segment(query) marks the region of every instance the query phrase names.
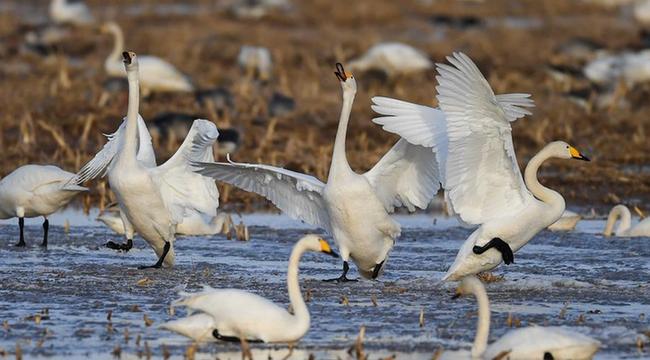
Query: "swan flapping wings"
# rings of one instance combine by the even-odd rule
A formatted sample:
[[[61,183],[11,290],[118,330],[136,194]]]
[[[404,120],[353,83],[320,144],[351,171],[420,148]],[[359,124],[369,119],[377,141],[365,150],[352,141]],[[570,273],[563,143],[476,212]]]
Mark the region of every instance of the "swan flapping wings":
[[[523,108],[535,106],[528,94],[495,95],[488,83],[471,59],[462,53],[455,53],[447,60],[453,65],[437,64],[438,98],[439,104],[447,119],[448,153],[446,163],[446,177],[445,181],[446,195],[452,209],[466,223],[477,224],[518,212],[533,198],[525,186],[517,161],[513,145],[510,122],[531,113]]]
[[[232,185],[247,191],[256,193],[268,199],[281,210],[291,217],[305,222],[311,225],[320,227],[331,233],[329,216],[326,210],[322,195],[325,184],[314,177],[281,168],[264,165],[240,163],[231,162],[229,158],[227,163],[199,163],[195,164],[198,173]]]

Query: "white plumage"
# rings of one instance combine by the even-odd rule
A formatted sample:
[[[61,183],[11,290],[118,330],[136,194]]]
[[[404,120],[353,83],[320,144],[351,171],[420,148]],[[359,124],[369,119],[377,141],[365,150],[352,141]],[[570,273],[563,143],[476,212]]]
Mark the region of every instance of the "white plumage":
[[[587,64],[583,71],[586,77],[594,83],[605,86],[614,86],[620,81],[625,82],[629,87],[639,83],[650,81],[650,50],[643,50],[638,52],[623,52],[619,54],[615,54],[601,53],[598,57]]]
[[[267,48],[254,46],[244,45],[241,48],[237,58],[238,63],[241,68],[252,75],[257,75],[262,80],[270,80],[272,73],[272,61],[270,52]]]
[[[625,205],[619,204],[612,208],[608,216],[606,226],[603,234],[607,236],[612,235],[612,231],[619,217],[621,218],[618,226],[614,232],[615,236],[627,237],[650,236],[650,218],[645,218],[633,226],[632,225],[632,219],[630,211]]]
[[[412,73],[426,70],[432,68],[433,64],[429,58],[421,51],[409,45],[396,42],[388,42],[384,43],[378,43],[373,46],[362,56],[349,62],[349,68],[353,71],[380,70],[384,72],[389,76]]]
[[[578,222],[582,219],[581,215],[571,211],[565,210],[559,219],[554,223],[547,228],[552,231],[570,231],[574,230]]]
[[[63,0],[51,0],[49,10],[50,17],[56,24],[88,25],[94,22],[94,18],[86,4],[82,1],[78,0],[77,1]]]
[[[344,265],[343,275],[336,280],[347,281],[348,259],[352,258],[362,276],[375,279],[383,270],[388,254],[400,232],[400,225],[389,216],[396,206],[405,206],[412,210],[416,207],[426,208],[440,186],[435,156],[430,149],[401,140],[366,174],[357,174],[349,166],[345,151],[345,142],[348,123],[356,90],[356,82],[351,75],[344,75],[341,67],[338,72],[343,92],[343,104],[327,184],[311,176],[279,168],[265,165],[232,163],[197,164],[200,173],[249,191],[255,192],[267,198],[288,215],[324,229],[333,236],[340,250]]]

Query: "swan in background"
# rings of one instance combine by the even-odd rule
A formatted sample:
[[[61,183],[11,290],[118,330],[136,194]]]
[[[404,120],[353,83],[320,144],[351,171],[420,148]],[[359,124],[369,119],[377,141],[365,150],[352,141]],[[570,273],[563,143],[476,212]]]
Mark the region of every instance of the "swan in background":
[[[607,222],[603,234],[606,236],[611,236],[613,228],[616,223],[618,218],[620,217],[620,221],[618,226],[614,232],[615,236],[627,237],[650,236],[650,218],[646,218],[642,220],[634,226],[631,225],[631,213],[625,205],[617,205],[612,208],[608,216]]]
[[[196,164],[199,173],[233,185],[244,190],[254,192],[267,198],[287,215],[323,229],[333,236],[340,250],[343,261],[343,274],[334,281],[348,282],[349,258],[354,261],[361,275],[366,278],[377,278],[383,270],[389,253],[401,231],[399,224],[388,215],[395,207],[404,206],[414,212],[415,207],[426,208],[439,188],[436,159],[431,150],[422,146],[412,145],[401,138],[372,169],[363,174],[358,174],[351,169],[346,156],[345,144],[348,124],[357,87],[356,81],[351,74],[345,73],[341,64],[337,64],[337,73],[343,92],[343,102],[327,183],[311,176],[267,165],[235,163],[207,163]]]
[[[533,326],[510,331],[489,346],[488,341],[490,326],[490,303],[484,285],[474,275],[463,279],[458,288],[455,297],[466,295],[474,295],[478,303],[478,321],[477,330],[471,352],[463,351],[452,351],[443,353],[441,359],[460,359],[464,358],[483,359],[495,359],[500,358],[512,360],[545,359],[561,360],[566,359],[576,360],[585,359],[591,359],[600,347],[600,342],[587,336],[562,327],[545,327]],[[498,357],[503,354],[507,355],[504,357]]]
[[[454,53],[448,60],[453,66],[438,64],[438,100],[445,119],[441,119],[438,109],[385,98],[373,98],[375,111],[385,116],[372,120],[391,132],[396,133],[412,143],[432,147],[438,158],[438,163],[445,164],[441,169],[446,201],[462,223],[479,227],[466,240],[443,280],[458,280],[465,276],[493,269],[503,261],[508,265],[514,261],[513,251],[517,251],[539,232],[558,220],[565,209],[565,202],[560,194],[541,185],[537,178],[537,170],[546,159],[555,158],[589,160],[577,150],[563,141],[556,141],[548,144],[530,160],[522,178],[514,150],[510,123],[530,113],[524,107],[534,106],[528,94],[515,94],[495,95],[488,83],[471,59],[462,53]],[[440,124],[446,120],[446,129]]]
[[[384,72],[390,77],[398,75],[423,71],[432,68],[433,64],[427,56],[419,50],[409,45],[396,42],[386,42],[377,44],[373,46],[361,57],[350,61],[349,65],[350,71],[380,70]]]
[[[207,221],[199,212],[189,211],[189,215],[184,216],[181,223],[176,225],[176,235],[203,235],[226,234],[230,228],[232,221],[229,215],[225,213],[219,213]],[[96,219],[104,224],[116,233],[120,235],[125,235],[125,229],[120,212],[119,207],[115,206],[110,206],[101,213]]]
[[[634,5],[633,10],[633,14],[636,21],[643,25],[650,25],[650,0],[637,0]]]
[[[264,47],[260,47],[244,45],[241,48],[237,58],[237,61],[240,67],[248,74],[252,76],[256,76],[261,80],[270,80],[272,73],[272,63],[270,51]]]
[[[139,56],[140,66],[140,81],[143,95],[146,96],[153,92],[194,92],[195,88],[187,77],[168,62],[158,57],[152,56]],[[105,61],[104,66],[105,70],[109,76],[120,77],[127,77],[121,59],[121,55],[124,49],[124,36],[122,31],[118,24],[114,22],[107,22],[101,28],[102,32],[113,34],[114,40],[114,47],[112,51]]]
[[[51,0],[49,7],[49,13],[51,20],[58,24],[85,25],[93,23],[94,19],[87,5],[83,2],[79,0],[75,1],[67,0]]]
[[[138,62],[135,52],[123,52],[124,61],[129,83],[129,97],[126,121],[120,135],[113,138],[115,142],[105,148],[80,171],[80,178],[107,173],[110,187],[116,196],[127,235],[127,243],[119,248],[127,250],[132,247],[132,237],[134,232],[140,234],[154,250],[160,259],[155,265],[140,268],[170,266],[174,264],[175,254],[172,246],[177,225],[189,211],[196,211],[207,216],[216,216],[216,207],[218,203],[218,193],[214,182],[207,181],[191,171],[189,161],[213,161],[212,146],[218,135],[217,126],[206,120],[196,120],[190,132],[176,153],[165,163],[156,167],[144,166],[138,156],[138,133],[143,131],[138,124],[139,95]]]
[[[595,84],[612,87],[622,80],[629,86],[639,83],[650,81],[650,50],[643,50],[639,52],[631,52],[629,51],[618,54],[613,54],[601,53],[598,57],[587,64],[584,69],[584,75]]]
[[[239,342],[241,338],[253,342],[280,343],[294,343],[301,339],[310,328],[310,315],[301,293],[298,277],[300,259],[305,252],[310,251],[323,253],[338,257],[326,241],[316,235],[303,236],[295,245],[290,256],[287,275],[288,292],[293,313],[288,312],[284,306],[280,306],[258,295],[238,289],[214,289],[206,286],[202,292],[194,293],[181,293],[182,298],[173,302],[173,306],[184,306],[197,313],[188,317],[164,323],[162,327],[189,337],[198,342],[210,340],[234,341]]]
[[[554,223],[549,226],[548,225],[548,229],[552,231],[570,231],[574,230],[578,222],[582,219],[581,215],[571,211],[565,210],[559,219]]]
[[[67,204],[80,192],[89,190],[75,182],[76,175],[51,165],[25,165],[18,168],[0,180],[0,219],[19,218],[20,239],[16,246],[22,247],[26,245],[24,238],[24,218],[43,216],[44,220],[43,226],[44,234],[42,246],[47,248],[48,240],[49,221],[47,217]]]

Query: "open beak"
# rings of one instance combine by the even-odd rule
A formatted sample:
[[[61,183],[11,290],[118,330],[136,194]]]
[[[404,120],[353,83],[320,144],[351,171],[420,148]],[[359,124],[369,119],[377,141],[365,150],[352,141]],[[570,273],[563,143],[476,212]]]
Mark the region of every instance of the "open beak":
[[[127,51],[125,51],[122,53],[124,61],[125,64],[130,65],[132,61],[132,59],[130,55]]]
[[[590,159],[579,152],[576,148],[572,147],[570,147],[570,153],[573,159],[585,161],[590,161]]]
[[[349,77],[350,79],[351,75],[350,73],[346,73],[341,63],[336,63],[336,70],[334,73],[338,79],[342,82],[345,82]]]

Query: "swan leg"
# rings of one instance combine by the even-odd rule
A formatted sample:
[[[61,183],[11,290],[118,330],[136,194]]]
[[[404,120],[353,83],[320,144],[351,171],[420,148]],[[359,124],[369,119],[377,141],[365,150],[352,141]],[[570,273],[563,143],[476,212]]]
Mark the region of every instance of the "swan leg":
[[[376,279],[379,275],[379,273],[385,261],[386,260],[384,260],[377,264],[376,264],[373,270],[372,279]]]
[[[213,337],[219,340],[227,342],[235,342],[240,343],[241,339],[237,337],[233,336],[227,336],[221,335],[218,331],[218,329],[214,329],[212,332]],[[261,343],[264,341],[260,340],[246,340],[247,342],[254,343]]]
[[[142,266],[138,267],[138,269],[157,268],[155,269],[161,268],[165,258],[167,255],[170,249],[170,242],[166,241],[164,246],[162,255],[161,255],[156,264],[148,266]]]
[[[495,248],[502,254],[503,262],[507,265],[514,263],[514,256],[513,252],[508,243],[499,238],[493,238],[487,243],[483,246],[473,246],[473,252],[478,255],[482,254],[491,248]]]
[[[126,243],[121,243],[123,244],[112,242],[114,241],[108,241],[105,245],[107,248],[127,252],[133,247],[133,241],[132,239],[128,239]]]
[[[329,282],[335,282],[339,283],[348,282],[355,282],[359,280],[355,279],[348,279],[346,275],[349,270],[349,265],[347,261],[343,261],[343,272],[341,276],[337,278],[329,279],[324,280],[324,281]]]
[[[43,224],[44,235],[42,244],[41,245],[41,246],[46,248],[48,245],[48,237],[49,225],[49,221],[46,217],[45,220]]]
[[[18,247],[25,247],[26,245],[24,238],[24,219],[23,217],[19,217],[19,223],[20,235],[19,242],[15,245]]]

